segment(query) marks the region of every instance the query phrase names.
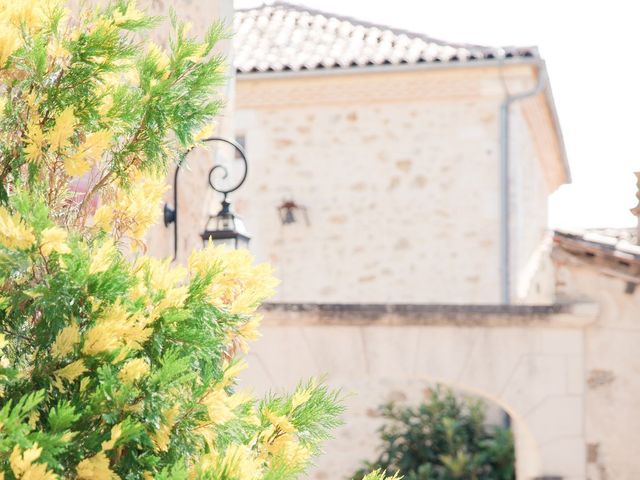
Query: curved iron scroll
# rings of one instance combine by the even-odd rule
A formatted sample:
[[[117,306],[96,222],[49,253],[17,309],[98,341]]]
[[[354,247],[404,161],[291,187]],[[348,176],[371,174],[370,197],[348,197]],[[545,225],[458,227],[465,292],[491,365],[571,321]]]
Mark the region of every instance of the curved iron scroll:
[[[208,179],[209,184],[214,191],[223,194],[223,201],[225,201],[228,194],[235,191],[240,188],[247,178],[248,170],[248,163],[246,153],[240,144],[233,140],[220,137],[210,137],[203,140],[203,143],[214,142],[216,141],[225,143],[232,146],[239,154],[244,166],[243,174],[239,182],[230,188],[217,187],[213,178],[213,174],[220,168],[223,173],[222,179],[227,178],[229,173],[227,166],[219,164],[214,165],[209,172]],[[173,260],[175,261],[177,257],[178,231],[178,176],[181,168],[185,161],[187,156],[195,147],[192,147],[185,153],[177,164],[174,172],[173,189],[173,207],[167,204],[164,205],[164,222],[165,228],[174,223],[174,251]]]

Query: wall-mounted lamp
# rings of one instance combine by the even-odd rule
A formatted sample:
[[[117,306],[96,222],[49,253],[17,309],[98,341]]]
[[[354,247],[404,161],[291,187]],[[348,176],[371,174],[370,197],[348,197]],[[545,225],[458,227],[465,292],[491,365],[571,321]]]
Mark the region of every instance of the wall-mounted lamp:
[[[307,226],[309,225],[309,221],[306,207],[299,205],[292,200],[287,200],[282,203],[278,208],[278,212],[280,217],[281,223],[284,225],[291,224],[297,222],[301,215],[303,217]]]
[[[214,174],[219,170],[224,174],[220,178],[224,179],[228,177],[229,172],[226,166],[221,164],[214,165],[209,172],[208,181],[211,188],[217,192],[223,195],[220,211],[215,215],[210,215],[204,229],[200,236],[205,244],[209,241],[219,244],[225,244],[235,248],[247,248],[250,238],[241,219],[233,213],[230,203],[227,198],[228,194],[237,190],[245,182],[248,171],[248,163],[244,149],[235,141],[219,137],[212,137],[203,140],[204,143],[213,142],[222,142],[234,147],[243,163],[244,169],[242,176],[238,182],[231,187],[225,188],[215,184]],[[164,204],[164,223],[166,227],[174,223],[174,261],[177,257],[178,231],[177,215],[178,207],[178,186],[177,181],[179,172],[187,156],[191,151],[190,149],[179,162],[174,173],[173,198],[174,207]]]

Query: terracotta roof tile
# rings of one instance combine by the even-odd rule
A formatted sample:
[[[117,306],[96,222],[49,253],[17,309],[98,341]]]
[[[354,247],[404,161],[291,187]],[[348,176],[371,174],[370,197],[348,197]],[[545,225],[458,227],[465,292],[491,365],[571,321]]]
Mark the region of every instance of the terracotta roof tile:
[[[424,35],[365,22],[282,2],[277,2],[271,5],[236,11],[234,18],[234,41],[236,70],[238,74],[323,69],[343,69],[381,65],[433,63],[476,62],[499,59],[515,59],[539,57],[536,47],[508,47],[502,48],[444,42]]]
[[[614,252],[622,254],[628,254],[640,259],[640,247],[637,243],[637,228],[602,228],[600,229],[572,230],[563,229],[554,231],[554,236],[557,243],[569,242],[575,245],[580,245],[605,252]]]

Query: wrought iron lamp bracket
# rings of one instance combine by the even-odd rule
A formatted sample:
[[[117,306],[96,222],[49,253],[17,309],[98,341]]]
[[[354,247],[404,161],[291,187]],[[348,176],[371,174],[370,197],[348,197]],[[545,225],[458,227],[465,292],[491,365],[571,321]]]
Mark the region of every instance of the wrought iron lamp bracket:
[[[208,183],[213,190],[223,195],[223,203],[226,203],[228,194],[233,192],[240,188],[246,180],[248,172],[248,165],[246,153],[241,145],[235,141],[220,137],[210,137],[203,140],[203,143],[214,142],[221,142],[232,146],[238,153],[243,165],[243,173],[239,181],[230,187],[225,188],[217,185],[214,177],[214,173],[219,170],[223,173],[221,179],[226,179],[230,173],[226,165],[216,164],[210,169],[208,176]],[[193,147],[183,154],[181,158],[177,163],[174,173],[173,186],[173,207],[168,204],[164,205],[163,214],[164,226],[169,227],[172,223],[174,226],[174,251],[173,260],[175,261],[177,257],[178,235],[178,176],[187,156],[195,147]]]

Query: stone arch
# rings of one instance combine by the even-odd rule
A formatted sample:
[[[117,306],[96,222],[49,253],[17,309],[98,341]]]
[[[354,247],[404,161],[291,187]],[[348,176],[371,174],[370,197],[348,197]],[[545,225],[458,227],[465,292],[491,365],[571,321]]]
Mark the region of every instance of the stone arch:
[[[442,385],[453,389],[458,392],[483,399],[489,405],[493,405],[498,407],[508,414],[511,422],[511,427],[514,438],[516,463],[516,475],[517,479],[528,479],[538,477],[542,470],[541,453],[538,443],[526,420],[519,411],[490,392],[482,391],[463,383],[453,383],[451,379],[435,378],[424,376],[420,380],[431,385]]]
[[[262,329],[263,337],[255,346],[249,360],[251,366],[243,382],[257,388],[292,388],[301,378],[325,374],[330,384],[354,395],[349,398],[347,424],[326,451],[340,457],[331,460],[334,465],[348,460],[346,451],[362,439],[359,435],[371,435],[371,428],[365,425],[367,408],[371,407],[371,400],[402,385],[408,389],[424,382],[440,382],[484,397],[501,406],[512,416],[517,440],[518,480],[528,480],[541,476],[559,476],[566,480],[581,480],[585,478],[584,470],[583,385],[582,333],[580,329],[524,326],[463,327],[456,325],[308,325],[292,323],[283,325],[267,325]],[[325,478],[340,478],[334,472]]]

